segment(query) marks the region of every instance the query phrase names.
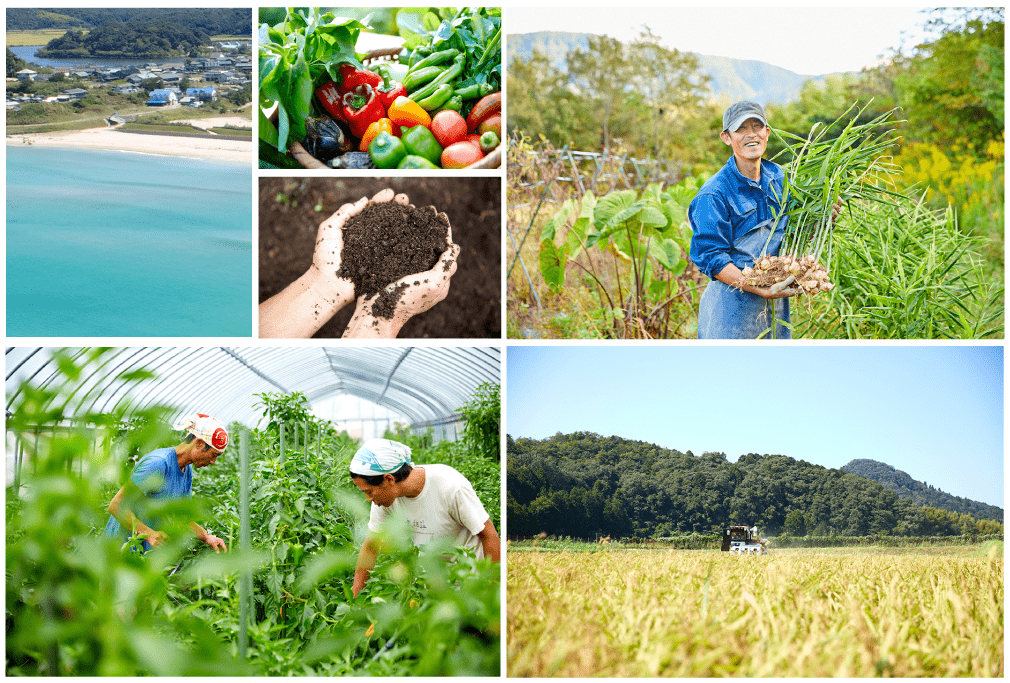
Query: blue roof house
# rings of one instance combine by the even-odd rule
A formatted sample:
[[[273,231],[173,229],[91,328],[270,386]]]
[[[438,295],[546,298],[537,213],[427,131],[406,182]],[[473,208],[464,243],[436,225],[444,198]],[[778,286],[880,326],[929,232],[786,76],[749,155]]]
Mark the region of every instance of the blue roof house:
[[[218,99],[217,89],[212,86],[201,88],[188,88],[185,94],[198,99],[203,102],[214,101]]]
[[[149,106],[164,106],[178,103],[178,98],[173,90],[165,89],[157,89],[150,92],[149,100],[145,103]]]

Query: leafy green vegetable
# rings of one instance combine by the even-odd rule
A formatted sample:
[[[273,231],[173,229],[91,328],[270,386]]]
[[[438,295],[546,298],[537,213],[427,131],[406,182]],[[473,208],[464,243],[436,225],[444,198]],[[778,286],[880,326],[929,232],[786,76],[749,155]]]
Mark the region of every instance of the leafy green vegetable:
[[[492,7],[473,8],[463,8],[457,12],[450,8],[439,8],[438,14],[426,8],[400,10],[397,19],[400,35],[406,40],[405,47],[409,50],[426,48],[433,52],[454,48],[466,57],[465,68],[454,84],[455,89],[486,83],[491,86],[492,92],[500,91],[502,78],[501,57],[501,9]],[[472,102],[465,102],[460,112],[465,117],[473,106]]]
[[[290,8],[282,22],[274,26],[264,24],[259,27],[260,73],[260,107],[266,110],[277,104],[276,138],[271,130],[261,127],[261,139],[275,146],[281,152],[285,152],[290,141],[299,141],[305,138],[305,118],[311,115],[314,91],[325,82],[339,79],[339,65],[346,63],[362,68],[354,49],[360,30],[367,28],[368,16],[363,22],[356,19],[336,16],[331,12],[321,13],[320,8],[310,8],[306,11]]]

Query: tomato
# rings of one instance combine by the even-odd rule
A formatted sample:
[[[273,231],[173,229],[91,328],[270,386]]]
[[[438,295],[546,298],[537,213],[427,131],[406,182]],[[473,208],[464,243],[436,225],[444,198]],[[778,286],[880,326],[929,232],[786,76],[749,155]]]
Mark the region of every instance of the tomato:
[[[439,112],[433,117],[430,129],[435,136],[440,145],[445,148],[466,138],[467,131],[466,120],[458,112],[451,110],[444,110]]]
[[[460,141],[444,149],[441,158],[441,165],[443,169],[456,169],[463,168],[483,158],[484,154],[480,150],[479,146],[467,141]]]
[[[477,132],[482,134],[490,131],[495,133],[500,139],[501,135],[501,114],[495,114],[483,120],[479,125],[477,129]]]

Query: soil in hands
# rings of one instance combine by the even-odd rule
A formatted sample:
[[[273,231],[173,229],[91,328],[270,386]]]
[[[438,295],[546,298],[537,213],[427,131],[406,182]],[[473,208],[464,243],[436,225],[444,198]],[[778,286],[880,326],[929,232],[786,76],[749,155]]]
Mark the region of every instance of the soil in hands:
[[[381,292],[389,285],[403,277],[425,272],[433,268],[441,255],[448,247],[448,220],[445,214],[439,214],[431,207],[417,208],[389,202],[368,205],[358,214],[348,219],[343,230],[343,248],[341,254],[341,267],[337,272],[338,277],[350,279],[354,283],[355,297],[368,296]],[[372,307],[372,315],[390,319],[406,286],[398,286],[393,290],[378,297]]]

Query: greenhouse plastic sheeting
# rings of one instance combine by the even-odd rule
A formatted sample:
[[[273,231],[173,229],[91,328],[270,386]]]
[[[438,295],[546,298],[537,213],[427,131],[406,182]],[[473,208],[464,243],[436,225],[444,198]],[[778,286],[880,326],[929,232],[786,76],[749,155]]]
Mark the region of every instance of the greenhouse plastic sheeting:
[[[83,368],[81,384],[70,401],[75,416],[127,407],[134,411],[157,404],[177,409],[179,417],[201,411],[214,416],[226,423],[236,421],[254,428],[263,419],[257,392],[303,392],[310,404],[337,395],[357,396],[401,414],[414,424],[437,423],[450,419],[482,383],[500,384],[500,348],[496,347],[258,347],[115,347],[94,360],[88,360],[95,348],[69,348],[63,350]],[[43,347],[7,347],[6,352],[6,407],[9,412],[15,404],[23,380],[36,386],[54,388],[53,383],[62,381],[54,354],[59,349]],[[122,374],[143,369],[154,373],[155,378],[138,384],[121,381]]]

